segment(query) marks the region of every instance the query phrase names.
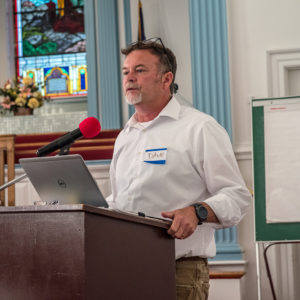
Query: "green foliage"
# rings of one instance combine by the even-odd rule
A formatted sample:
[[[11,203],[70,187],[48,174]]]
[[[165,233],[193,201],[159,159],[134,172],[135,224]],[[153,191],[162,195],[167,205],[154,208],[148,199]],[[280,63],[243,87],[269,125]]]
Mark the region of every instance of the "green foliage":
[[[28,56],[45,55],[55,53],[57,52],[57,47],[56,43],[52,42],[47,42],[43,43],[37,47],[35,47],[28,42],[29,41],[24,40],[23,43],[23,56]]]
[[[49,41],[49,40],[45,34],[39,31],[39,28],[36,27],[24,26],[22,35],[23,41],[23,56],[28,57],[28,56],[45,55],[52,54],[57,52],[57,45],[55,42]],[[41,36],[41,41],[38,46],[34,46],[27,40],[30,38],[34,36]]]
[[[36,27],[24,26],[22,30],[22,39],[25,40],[29,38],[30,37],[39,35],[43,35],[44,34],[40,32],[39,28]]]

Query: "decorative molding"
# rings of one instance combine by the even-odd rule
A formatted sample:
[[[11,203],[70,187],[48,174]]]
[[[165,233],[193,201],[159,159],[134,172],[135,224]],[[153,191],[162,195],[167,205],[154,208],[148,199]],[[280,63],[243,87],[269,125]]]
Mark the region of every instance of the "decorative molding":
[[[97,71],[100,75],[100,85],[99,87],[101,96],[100,111],[102,126],[105,129],[117,129],[122,127],[121,97],[120,82],[119,41],[118,22],[118,5],[117,0],[102,0],[97,2],[97,8],[98,32],[97,30],[98,39],[100,70]]]
[[[194,106],[200,110],[213,116],[227,131],[230,136],[232,136],[231,114],[230,91],[229,63],[228,58],[228,45],[226,11],[226,0],[211,1],[200,0],[189,0],[190,30],[192,69],[192,81]]]
[[[215,231],[215,236],[217,253],[216,257],[212,260],[241,260],[242,256],[241,249],[237,241],[237,234],[236,227],[230,227],[232,228],[227,228]]]
[[[132,41],[132,30],[131,23],[130,0],[123,0],[124,14],[124,19],[125,37],[125,41],[126,45],[130,44]]]
[[[288,83],[287,79],[288,71],[294,69],[300,69],[300,49],[298,48],[296,49],[273,50],[267,51],[267,67],[268,87],[268,91],[269,97],[283,97],[288,96]]]
[[[242,272],[233,272],[235,271],[230,272],[212,271],[210,271],[209,276],[210,274],[210,279],[240,279],[247,273],[240,271]]]
[[[89,88],[88,95],[88,115],[97,117],[101,119],[102,128],[107,129],[117,129],[122,127],[121,97],[120,88],[120,75],[119,46],[118,17],[117,0],[94,0],[85,2],[85,28],[87,40],[87,53],[88,77],[88,84]]]
[[[124,2],[124,20],[125,34],[126,46],[132,42],[132,30],[131,21],[130,4],[130,0],[123,0]],[[134,106],[132,105],[128,105],[128,118],[129,118],[134,114],[135,110]]]
[[[6,0],[5,3],[6,21],[5,19],[6,37],[6,42],[4,43],[6,47],[7,55],[6,54],[7,60],[6,59],[8,75],[6,78],[13,78],[15,75],[15,47],[14,43],[15,33],[15,29],[13,19],[14,21],[13,1]],[[1,52],[3,56],[3,54],[5,53]],[[3,68],[3,64],[2,65]]]
[[[234,151],[237,161],[246,160],[252,160],[252,146],[250,145],[243,145],[235,147]]]
[[[74,130],[74,127],[87,117],[87,111],[79,111],[77,112],[65,112],[54,114],[41,114],[43,115],[36,114],[25,116],[1,116],[1,123],[0,134],[22,134],[54,132],[61,132],[62,130],[67,131]]]
[[[230,270],[233,271],[245,271],[245,270],[247,266],[247,261],[243,260],[228,260],[220,261],[222,260],[216,261],[212,261],[211,259],[208,263],[210,267],[211,270],[220,270],[225,272]]]
[[[227,18],[226,0],[213,1],[196,0],[189,0],[190,28],[192,77],[193,95],[194,106],[200,110],[213,116],[227,131],[230,137],[232,136],[231,111],[229,66],[228,55]],[[236,260],[241,259],[241,250],[236,239],[236,227],[221,230],[217,230],[215,235],[217,250],[216,260],[222,259],[231,259]]]
[[[53,97],[51,100],[51,105],[54,104],[68,103],[72,103],[87,102],[88,97],[84,95],[79,95],[81,96],[69,97],[62,97],[64,96],[57,98]]]
[[[97,88],[98,84],[98,74],[97,70],[98,60],[98,55],[97,57],[98,50],[96,40],[96,29],[95,22],[96,18],[95,11],[95,1],[85,1],[84,9],[85,19],[84,17],[85,25],[85,31],[87,43],[86,44],[86,51],[88,74],[88,116],[92,116],[98,118],[99,118],[99,108],[98,103],[101,101],[99,93],[99,89]]]

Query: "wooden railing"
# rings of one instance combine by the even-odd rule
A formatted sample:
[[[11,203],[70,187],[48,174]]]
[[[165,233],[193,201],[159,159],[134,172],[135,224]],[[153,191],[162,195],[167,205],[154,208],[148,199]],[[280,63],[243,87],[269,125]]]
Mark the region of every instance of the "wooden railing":
[[[78,140],[71,146],[69,154],[81,154],[84,160],[108,160],[112,158],[115,140],[120,131],[121,130],[102,130],[95,138],[91,139],[82,139]],[[20,158],[36,157],[36,150],[43,146],[44,146],[65,134],[67,132],[55,132],[57,133],[33,134],[16,135],[15,140],[15,162],[18,163]],[[59,152],[57,151],[50,155],[55,155]]]
[[[14,145],[15,135],[0,135],[0,183],[1,187],[5,182],[6,177],[8,182],[9,181],[15,178],[15,170],[14,166],[15,162],[14,157],[15,159],[14,152]],[[12,186],[10,188],[9,186],[7,193],[8,197],[7,198],[7,203],[5,200],[5,190],[0,191],[0,205],[6,205],[13,206],[15,202],[15,188],[16,187]],[[5,175],[5,164],[7,164],[7,178]]]

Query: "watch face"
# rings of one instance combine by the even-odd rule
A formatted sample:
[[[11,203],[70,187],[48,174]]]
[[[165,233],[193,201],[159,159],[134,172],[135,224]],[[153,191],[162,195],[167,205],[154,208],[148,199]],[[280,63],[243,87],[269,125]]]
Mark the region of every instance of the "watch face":
[[[205,220],[206,220],[208,214],[207,209],[203,206],[201,204],[200,210],[199,208],[199,213],[202,219]]]
[[[200,204],[198,205],[196,205],[196,212],[199,219],[199,221],[204,222],[202,221],[206,221],[208,214],[208,212],[206,208]]]

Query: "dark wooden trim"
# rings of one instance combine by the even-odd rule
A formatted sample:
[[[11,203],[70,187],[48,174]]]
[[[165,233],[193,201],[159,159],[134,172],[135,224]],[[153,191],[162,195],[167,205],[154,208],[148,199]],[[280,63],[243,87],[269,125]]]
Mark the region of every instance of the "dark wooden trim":
[[[234,271],[230,272],[218,271],[210,271],[210,279],[239,279],[243,277],[246,273],[247,272],[241,271]]]
[[[54,212],[70,212],[83,211],[99,215],[115,218],[132,222],[136,222],[147,225],[168,229],[169,229],[172,221],[160,219],[148,217],[147,216],[143,217],[137,214],[133,213],[125,212],[109,209],[97,207],[81,204],[69,204],[67,205],[47,205],[25,206],[0,207],[0,215],[3,214],[19,213],[24,214],[24,213],[41,212],[45,212],[49,213]]]

